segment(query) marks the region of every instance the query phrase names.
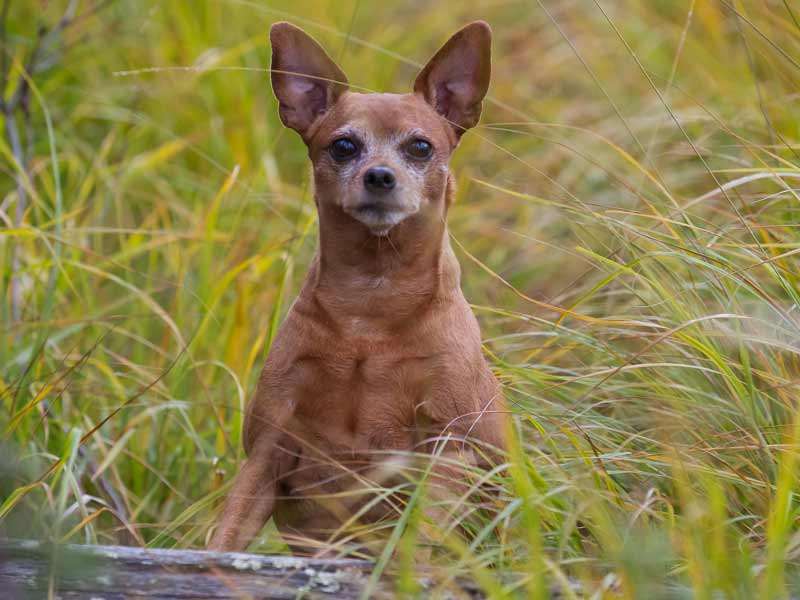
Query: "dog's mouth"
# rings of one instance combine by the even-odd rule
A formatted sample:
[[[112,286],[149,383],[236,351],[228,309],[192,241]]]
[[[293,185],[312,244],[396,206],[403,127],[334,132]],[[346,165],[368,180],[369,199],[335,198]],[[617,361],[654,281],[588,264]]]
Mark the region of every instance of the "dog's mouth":
[[[344,209],[350,216],[364,224],[370,231],[372,235],[379,236],[386,236],[391,230],[394,227],[415,212],[402,208],[396,206],[388,205],[384,202],[377,202],[367,201],[353,207]]]

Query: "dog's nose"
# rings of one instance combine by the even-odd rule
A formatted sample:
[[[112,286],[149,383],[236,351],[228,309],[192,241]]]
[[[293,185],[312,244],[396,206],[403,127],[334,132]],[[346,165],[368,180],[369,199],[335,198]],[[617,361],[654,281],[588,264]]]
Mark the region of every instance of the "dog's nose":
[[[366,189],[373,193],[382,194],[391,191],[396,185],[396,178],[394,173],[389,167],[371,167],[364,175],[364,185]]]

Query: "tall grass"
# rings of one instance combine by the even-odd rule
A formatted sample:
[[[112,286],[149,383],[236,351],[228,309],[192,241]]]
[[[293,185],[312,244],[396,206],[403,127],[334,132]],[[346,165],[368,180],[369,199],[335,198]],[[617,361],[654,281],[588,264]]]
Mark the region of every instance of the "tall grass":
[[[578,580],[587,596],[637,598],[781,598],[800,593],[798,510],[800,351],[800,268],[800,7],[788,0],[594,0],[418,3],[216,0],[171,2],[77,3],[75,20],[52,40],[37,73],[23,71],[41,25],[54,26],[73,2],[10,2],[3,41],[6,95],[25,77],[30,81],[30,120],[19,111],[4,119],[0,150],[0,256],[3,292],[0,355],[0,526],[9,535],[86,543],[120,543],[183,548],[203,547],[224,487],[241,462],[241,411],[270,343],[314,252],[316,220],[304,147],[280,125],[269,85],[266,33],[273,20],[292,19],[321,40],[357,85],[369,90],[407,91],[417,68],[456,27],[473,18],[488,19],[495,31],[493,82],[481,125],[466,136],[452,163],[460,185],[450,218],[451,235],[464,270],[463,288],[483,326],[486,352],[505,389],[516,424],[507,470],[487,476],[500,493],[471,541],[440,531],[447,573],[471,575],[495,596],[543,597],[547,586]],[[418,505],[425,496],[411,497],[394,536],[398,560],[386,564],[407,594],[424,594],[410,573],[426,526]],[[253,549],[280,552],[281,542],[269,526]],[[29,150],[21,162],[10,142],[9,118]],[[454,511],[469,514],[479,499],[470,498]]]

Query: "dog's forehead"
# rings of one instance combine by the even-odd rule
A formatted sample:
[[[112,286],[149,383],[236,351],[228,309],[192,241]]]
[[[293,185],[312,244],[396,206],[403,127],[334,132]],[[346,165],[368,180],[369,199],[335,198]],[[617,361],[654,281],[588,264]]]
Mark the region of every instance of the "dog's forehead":
[[[331,119],[326,119],[326,127],[330,132],[349,127],[356,130],[367,131],[376,136],[383,137],[391,137],[411,131],[420,131],[432,137],[447,139],[447,126],[443,119],[419,96],[414,94],[364,94],[351,92],[344,95],[337,103]]]

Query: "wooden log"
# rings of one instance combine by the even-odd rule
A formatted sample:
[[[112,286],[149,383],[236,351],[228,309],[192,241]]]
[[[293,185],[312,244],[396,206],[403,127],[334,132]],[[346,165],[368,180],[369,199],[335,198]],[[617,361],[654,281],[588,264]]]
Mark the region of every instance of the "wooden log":
[[[370,561],[350,559],[313,559],[294,557],[184,550],[150,549],[132,547],[67,545],[53,546],[26,540],[0,540],[0,598],[46,598],[50,589],[55,597],[70,600],[120,600],[132,598],[155,599],[198,599],[249,598],[269,600],[302,598],[309,599],[337,598],[343,600],[360,598],[373,566]],[[482,598],[480,591],[473,583],[458,582],[451,597]],[[371,598],[394,598],[389,584],[383,581]]]

